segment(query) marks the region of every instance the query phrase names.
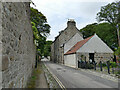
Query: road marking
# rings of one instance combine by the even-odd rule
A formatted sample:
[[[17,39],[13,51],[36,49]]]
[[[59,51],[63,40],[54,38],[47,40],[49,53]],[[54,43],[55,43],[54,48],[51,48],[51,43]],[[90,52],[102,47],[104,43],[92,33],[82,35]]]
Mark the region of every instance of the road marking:
[[[44,64],[50,73],[54,78],[62,89],[62,90],[66,90],[65,86],[64,86],[60,80],[52,73],[46,65],[45,62]]]

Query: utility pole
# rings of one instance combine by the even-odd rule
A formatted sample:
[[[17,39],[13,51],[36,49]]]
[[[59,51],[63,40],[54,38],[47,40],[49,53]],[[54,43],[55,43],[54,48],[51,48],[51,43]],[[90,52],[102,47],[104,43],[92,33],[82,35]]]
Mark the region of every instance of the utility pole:
[[[118,44],[120,48],[120,38],[119,31],[119,27],[118,23],[116,27],[117,28],[118,40]]]
[[[120,39],[119,30],[120,18],[120,0],[118,3],[118,17],[117,24],[118,22],[117,27],[118,40],[118,44],[120,48]]]

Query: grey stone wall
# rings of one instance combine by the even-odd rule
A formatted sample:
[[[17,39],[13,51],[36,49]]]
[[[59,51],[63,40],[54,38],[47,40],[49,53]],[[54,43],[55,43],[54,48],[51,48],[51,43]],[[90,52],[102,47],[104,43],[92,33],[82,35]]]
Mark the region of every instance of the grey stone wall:
[[[98,63],[99,63],[101,60],[102,62],[112,61],[114,56],[113,56],[113,53],[96,53],[94,54],[94,60]],[[77,53],[77,60],[80,60],[81,59],[81,55],[85,56],[83,57],[84,60],[86,58],[86,61],[89,61],[89,53]],[[86,57],[84,58],[84,57]]]
[[[95,59],[96,62],[97,60],[98,64],[101,60],[103,62],[112,61],[114,57],[113,53],[95,53],[95,57],[94,55]]]
[[[1,15],[2,11],[2,3],[0,1],[0,90],[2,87],[2,40],[1,42],[2,38],[2,13]]]
[[[51,52],[50,61],[55,61],[53,60],[54,58],[54,43],[52,43],[51,48]]]
[[[4,3],[6,2],[2,3],[3,7],[2,20],[2,80],[2,87],[5,88],[24,88],[26,85],[27,81],[30,76],[35,65],[35,47],[33,41],[33,34],[30,19],[30,7],[29,3],[20,2],[12,3],[14,2]]]

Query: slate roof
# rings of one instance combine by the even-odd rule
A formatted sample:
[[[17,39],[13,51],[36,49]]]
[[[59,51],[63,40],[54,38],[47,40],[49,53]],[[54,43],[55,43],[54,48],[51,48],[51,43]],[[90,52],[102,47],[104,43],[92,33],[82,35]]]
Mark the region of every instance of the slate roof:
[[[91,39],[94,35],[92,36],[87,38],[76,43],[69,51],[64,54],[64,55],[73,54],[74,53],[86,43]]]

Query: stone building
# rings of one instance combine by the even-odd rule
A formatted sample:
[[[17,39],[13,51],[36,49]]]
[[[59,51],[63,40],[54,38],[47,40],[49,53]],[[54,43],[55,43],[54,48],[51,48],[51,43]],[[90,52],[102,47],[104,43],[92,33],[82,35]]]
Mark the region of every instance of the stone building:
[[[33,42],[33,33],[30,18],[30,3],[26,2],[2,2],[0,6],[0,11],[2,15],[2,16],[0,19],[0,57],[3,59],[0,59],[1,65],[0,72],[2,76],[2,81],[0,77],[0,81],[3,83],[1,84],[0,82],[2,88],[23,88],[26,86],[28,78],[31,76],[32,71],[35,66],[35,46]]]
[[[95,62],[99,63],[100,61],[105,62],[113,59],[113,51],[99,38],[96,34],[90,37],[85,39],[78,42],[69,50],[64,54],[65,63],[64,64],[68,66],[72,66],[73,67],[78,68],[78,64],[80,60],[83,60],[89,62],[91,60],[92,62],[96,61]]]
[[[84,39],[82,38],[82,34],[80,32],[76,27],[75,25],[75,21],[71,20],[67,22],[67,28],[65,30],[61,31],[61,32],[56,38],[54,42],[52,43],[51,48],[51,60],[55,62],[63,64],[74,67],[78,68],[78,61],[82,59],[80,58],[84,58],[84,60],[88,61],[92,60],[92,62],[96,61],[98,64],[100,60],[101,61],[112,60],[113,58],[113,51],[99,38],[96,34],[88,38]]]
[[[73,36],[76,36],[77,41],[79,38],[79,40],[83,40],[83,36],[82,35],[79,31],[76,26],[76,22],[74,20],[70,20],[67,22],[67,26],[64,30],[63,29],[57,37],[56,37],[54,42],[52,43],[51,48],[51,60],[54,62],[64,64],[64,44],[70,40]],[[69,47],[66,49],[70,49],[76,42],[72,42],[74,43],[71,43]]]

